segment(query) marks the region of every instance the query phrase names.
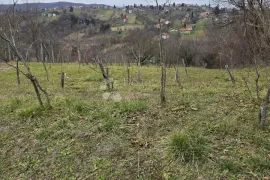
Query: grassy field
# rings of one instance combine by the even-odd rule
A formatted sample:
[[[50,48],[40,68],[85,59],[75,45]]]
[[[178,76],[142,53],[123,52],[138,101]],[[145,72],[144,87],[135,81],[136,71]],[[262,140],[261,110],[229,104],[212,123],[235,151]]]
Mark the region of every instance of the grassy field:
[[[139,29],[143,29],[145,27],[142,25],[129,25],[131,24],[127,25],[115,27],[112,27],[111,30],[113,31],[117,31],[122,30],[123,31],[127,30],[131,30],[139,28]]]
[[[174,81],[174,68],[167,68],[167,106],[162,108],[159,102],[159,89],[160,69],[154,66],[145,66],[141,69],[143,82],[139,85],[136,81],[136,73],[137,69],[134,65],[131,69],[133,80],[131,85],[124,84],[125,66],[110,66],[110,76],[114,79],[115,91],[122,96],[122,101],[118,102],[103,99],[104,90],[100,87],[104,86],[102,76],[87,66],[78,66],[78,64],[54,64],[48,68],[50,82],[46,81],[45,74],[41,64],[32,63],[31,67],[43,86],[47,88],[52,102],[52,108],[40,107],[35,99],[34,92],[29,81],[22,77],[20,89],[16,83],[15,71],[4,66],[0,65],[0,172],[0,179],[202,179],[270,179],[270,139],[269,126],[264,130],[259,129],[257,123],[257,109],[242,81],[240,76],[245,70],[233,70],[237,83],[233,87],[225,71],[221,70],[211,70],[189,67],[187,77],[183,68],[180,69],[180,77],[184,87],[182,90]],[[67,77],[65,89],[60,88],[60,72],[65,71]],[[268,69],[263,69],[261,73],[263,79]],[[254,77],[250,74],[250,83]],[[256,87],[251,86],[252,91]]]
[[[113,9],[109,9],[99,8],[98,11],[99,9],[98,14],[98,18],[101,20],[109,20],[114,13],[116,11]]]

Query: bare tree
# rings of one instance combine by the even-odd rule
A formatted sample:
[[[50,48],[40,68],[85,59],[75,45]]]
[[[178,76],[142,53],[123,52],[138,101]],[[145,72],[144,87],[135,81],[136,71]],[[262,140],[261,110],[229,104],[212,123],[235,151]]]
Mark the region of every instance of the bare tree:
[[[246,64],[247,64],[255,69],[255,81],[254,81],[258,107],[259,115],[259,119],[261,126],[264,126],[266,122],[266,109],[268,104],[269,98],[269,88],[264,102],[261,97],[260,92],[262,88],[259,83],[261,77],[259,69],[260,65],[269,65],[270,51],[270,22],[269,5],[266,1],[258,0],[217,0],[214,2],[220,3],[234,5],[237,9],[231,12],[227,12],[220,14],[215,18],[214,23],[220,27],[238,27],[233,29],[237,32],[237,38],[240,42],[245,43],[246,50],[241,54],[246,56]],[[242,78],[245,80],[246,86],[248,85],[246,78]]]
[[[141,72],[141,66],[144,64],[149,62],[149,61],[154,55],[153,48],[154,50],[154,39],[155,33],[149,31],[137,29],[138,30],[130,31],[128,35],[125,39],[126,43],[124,44],[126,45],[127,53],[126,53],[130,58],[134,59],[136,64],[137,64],[138,70],[138,74],[137,72],[138,78],[137,77],[139,83],[143,82],[142,81]],[[128,58],[127,61],[129,61]]]
[[[170,0],[166,0],[166,2],[162,5],[160,5],[158,0],[155,0],[156,6],[156,14],[155,12],[157,19],[158,17],[159,33],[159,58],[161,69],[160,94],[161,104],[164,105],[166,104],[166,67],[166,56],[164,52],[164,47],[162,33],[163,35],[162,29],[163,31],[163,25],[162,21],[161,12],[164,10],[165,6],[170,4]]]

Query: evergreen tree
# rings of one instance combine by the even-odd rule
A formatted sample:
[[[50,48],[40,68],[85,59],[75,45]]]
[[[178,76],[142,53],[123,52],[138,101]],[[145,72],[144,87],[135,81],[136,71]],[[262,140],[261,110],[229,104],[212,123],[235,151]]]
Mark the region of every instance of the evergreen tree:
[[[220,10],[218,4],[214,9],[214,14],[216,15],[220,14]]]
[[[74,10],[75,9],[71,6],[70,5],[69,12],[73,12]]]

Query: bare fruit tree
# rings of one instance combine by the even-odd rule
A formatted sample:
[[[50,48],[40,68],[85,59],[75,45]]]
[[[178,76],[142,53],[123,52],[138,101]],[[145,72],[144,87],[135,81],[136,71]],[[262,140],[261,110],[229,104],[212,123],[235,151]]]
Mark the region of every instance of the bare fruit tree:
[[[230,5],[236,7],[232,12],[225,12],[217,15],[218,17],[214,19],[214,23],[220,27],[229,27],[234,29],[234,34],[237,34],[234,39],[234,41],[238,41],[245,44],[245,51],[240,55],[246,57],[246,62],[243,64],[250,66],[250,69],[255,69],[255,79],[253,82],[253,86],[255,86],[256,98],[257,103],[258,107],[259,117],[259,121],[262,128],[266,123],[266,112],[269,100],[269,93],[270,89],[269,85],[264,85],[260,84],[261,78],[261,72],[260,66],[265,66],[269,65],[270,52],[270,31],[269,33],[270,22],[269,5],[268,1],[256,0],[213,0],[217,3],[221,4]],[[268,88],[265,98],[261,98],[261,90],[266,88]],[[243,78],[245,81],[246,86],[248,86],[247,78]],[[267,82],[263,84],[270,84]]]
[[[158,20],[159,34],[159,39],[158,43],[159,47],[159,58],[161,69],[161,73],[160,90],[160,96],[161,104],[164,105],[166,104],[166,56],[164,52],[164,44],[163,39],[164,41],[163,34],[163,25],[161,13],[163,12],[166,6],[166,5],[170,5],[171,0],[166,0],[166,2],[162,5],[160,5],[158,0],[155,0],[156,5],[156,9],[155,13]],[[166,31],[165,33],[167,33]]]

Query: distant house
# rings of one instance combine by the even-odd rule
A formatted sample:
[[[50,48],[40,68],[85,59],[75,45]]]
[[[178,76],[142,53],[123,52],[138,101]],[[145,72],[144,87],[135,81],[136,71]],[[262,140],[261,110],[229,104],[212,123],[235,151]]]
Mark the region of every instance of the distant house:
[[[133,10],[129,10],[129,12],[128,10],[129,14],[133,13]]]
[[[179,31],[181,34],[191,34],[191,30],[187,30],[186,28],[180,28]]]
[[[209,13],[208,11],[204,12],[203,12],[199,15],[202,17],[206,17],[210,14]]]
[[[186,25],[186,28],[185,29],[189,31],[193,30],[193,26],[191,25]]]
[[[54,15],[52,13],[48,13],[48,17],[52,17]]]
[[[188,26],[187,24],[185,28],[180,28],[179,31],[180,33],[185,34],[190,34],[191,32],[195,26],[195,24],[189,24]]]
[[[161,26],[165,25],[169,25],[170,23],[170,21],[163,19],[160,20]],[[160,29],[160,24],[159,23],[154,26],[154,27],[158,29]]]
[[[169,39],[169,37],[170,37],[168,33],[163,33],[162,35],[162,39],[167,40],[165,39]]]
[[[156,24],[154,27],[158,29],[160,29],[160,24]]]
[[[188,18],[184,17],[186,18],[182,18],[184,19],[181,21],[185,23],[187,20],[188,22]]]
[[[171,29],[170,32],[177,32],[177,29]]]
[[[169,22],[168,20],[163,23],[167,25],[170,24],[170,20]]]

